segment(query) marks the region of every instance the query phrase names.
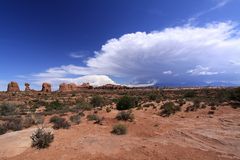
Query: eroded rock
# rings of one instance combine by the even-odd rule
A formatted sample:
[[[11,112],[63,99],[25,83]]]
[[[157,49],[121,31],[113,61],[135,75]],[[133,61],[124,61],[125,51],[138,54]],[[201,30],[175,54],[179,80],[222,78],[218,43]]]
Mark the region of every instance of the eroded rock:
[[[51,84],[49,83],[43,83],[42,86],[42,90],[40,91],[45,92],[51,92]]]
[[[9,83],[8,86],[7,91],[10,92],[19,92],[20,91],[19,86],[17,82],[13,82],[13,81]]]

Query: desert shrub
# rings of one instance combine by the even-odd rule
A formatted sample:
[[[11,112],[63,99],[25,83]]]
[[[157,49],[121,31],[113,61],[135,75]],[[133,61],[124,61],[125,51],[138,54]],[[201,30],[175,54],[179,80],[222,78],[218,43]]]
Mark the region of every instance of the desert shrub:
[[[54,124],[53,127],[55,129],[61,129],[59,128],[67,129],[71,126],[70,125],[68,121],[66,121],[66,119],[61,117],[55,116],[53,116],[50,120],[50,122]]]
[[[5,134],[6,133],[8,129],[6,124],[4,123],[2,124],[0,124],[0,135]]]
[[[127,133],[127,127],[125,125],[121,124],[116,124],[118,125],[114,125],[112,130],[111,133],[118,135],[123,135]]]
[[[216,107],[215,106],[211,106],[210,110],[211,109],[212,110],[216,110]]]
[[[161,97],[160,93],[156,91],[152,92],[148,94],[148,99],[151,101],[155,101],[160,99]]]
[[[110,107],[107,107],[106,110],[107,113],[111,112],[111,111]]]
[[[28,128],[35,124],[35,120],[31,117],[33,116],[27,116],[23,119],[23,123],[22,121],[23,125],[23,127],[26,128]]]
[[[60,110],[64,109],[63,108],[63,105],[60,103],[58,102],[60,101],[54,101],[52,102],[46,106],[46,111]]]
[[[120,98],[117,104],[117,109],[120,110],[124,110],[132,108],[138,105],[138,99],[136,97],[124,96]]]
[[[86,110],[91,110],[93,106],[89,103],[84,101],[81,101],[77,103],[75,107],[76,109],[85,111]]]
[[[211,111],[208,112],[208,114],[212,114],[211,115],[215,113],[215,112],[211,110]]]
[[[229,99],[232,100],[239,101],[240,103],[240,87],[233,89],[230,93],[229,95]]]
[[[127,111],[123,111],[119,112],[116,116],[116,119],[126,121],[133,121],[134,117],[134,116],[131,110]]]
[[[49,147],[50,143],[53,142],[54,138],[54,135],[50,132],[45,131],[43,128],[38,128],[31,136],[30,138],[32,139],[32,147],[36,147],[36,148],[40,149]]]
[[[201,107],[202,109],[206,109],[204,108],[208,107],[204,104],[202,104]]]
[[[87,117],[88,121],[96,121],[100,120],[100,117],[96,114],[89,114]]]
[[[33,117],[35,124],[43,124],[44,122],[44,116],[43,116],[39,114],[35,114]]]
[[[197,99],[196,98],[193,102],[193,105],[187,107],[185,111],[185,112],[194,111],[195,111],[200,108],[200,101]]]
[[[196,96],[196,95],[195,91],[191,90],[187,91],[184,93],[184,98],[192,98]]]
[[[161,105],[162,112],[161,110],[160,115],[164,117],[169,116],[172,114],[175,114],[176,112],[181,110],[180,106],[176,105],[172,102],[169,102],[165,103],[162,107]]]
[[[70,121],[75,124],[79,124],[80,123],[80,119],[81,119],[80,115],[76,114],[77,115],[73,115],[70,117]]]
[[[104,99],[100,96],[96,95],[92,97],[91,100],[90,104],[94,107],[99,107],[103,105],[104,105]]]
[[[21,118],[14,118],[10,120],[6,123],[7,125],[7,127],[9,130],[16,131],[22,130],[23,127]]]
[[[50,118],[49,122],[52,123],[56,123],[54,122],[58,121],[59,118],[62,118],[58,116],[54,116]]]
[[[182,99],[178,99],[180,100],[177,100],[177,103],[180,105],[178,106],[182,106],[187,103],[186,102],[186,101]]]
[[[0,107],[0,115],[3,116],[13,115],[16,114],[16,106],[11,104],[5,103],[3,104],[1,104]]]
[[[214,107],[212,106],[216,106],[217,105],[216,102],[212,101],[207,105]]]

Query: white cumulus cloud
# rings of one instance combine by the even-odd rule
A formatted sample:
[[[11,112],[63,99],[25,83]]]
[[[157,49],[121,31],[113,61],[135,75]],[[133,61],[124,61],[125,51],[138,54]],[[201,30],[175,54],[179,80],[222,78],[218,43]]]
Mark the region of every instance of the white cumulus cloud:
[[[188,83],[197,81],[199,82],[220,80],[223,81],[238,81],[240,80],[239,69],[239,65],[233,65],[233,62],[240,59],[240,41],[239,30],[235,24],[231,22],[224,22],[220,23],[211,23],[201,27],[193,26],[180,26],[172,28],[167,28],[161,31],[156,31],[148,33],[144,32],[139,32],[126,34],[118,38],[114,38],[109,40],[102,46],[100,50],[95,52],[95,56],[88,59],[84,66],[69,65],[65,65],[48,69],[46,72],[40,73],[33,75],[36,81],[38,81],[47,77],[47,80],[51,80],[56,78],[67,81],[72,81],[71,76],[105,75],[110,77],[123,78],[128,79],[128,81],[136,81],[140,83],[145,83],[151,81],[162,83],[169,82]],[[74,81],[80,82],[80,78],[75,78]]]

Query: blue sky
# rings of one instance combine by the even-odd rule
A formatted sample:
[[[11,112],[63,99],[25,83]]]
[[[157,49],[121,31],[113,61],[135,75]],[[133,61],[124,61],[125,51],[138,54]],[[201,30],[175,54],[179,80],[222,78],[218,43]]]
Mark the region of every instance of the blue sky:
[[[240,85],[240,36],[239,21],[240,17],[239,10],[240,0],[203,0],[199,1],[187,0],[64,0],[0,0],[0,90],[6,90],[6,84],[12,80],[17,81],[23,89],[24,82],[30,82],[33,89],[39,89],[42,82],[51,82],[56,89],[59,83],[66,82],[80,83],[89,81],[94,85],[99,85],[107,83],[134,84],[154,84],[178,86],[190,85]]]

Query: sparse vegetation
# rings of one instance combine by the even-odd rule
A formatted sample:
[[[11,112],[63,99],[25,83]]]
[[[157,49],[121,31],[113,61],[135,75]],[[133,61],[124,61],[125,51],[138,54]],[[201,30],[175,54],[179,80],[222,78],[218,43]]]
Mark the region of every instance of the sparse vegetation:
[[[77,103],[75,107],[76,109],[84,111],[87,110],[88,111],[92,109],[93,107],[90,103],[83,101],[81,101]]]
[[[60,101],[54,101],[52,102],[46,106],[46,111],[60,110],[64,109],[63,108],[63,105],[60,103],[58,102]]]
[[[176,105],[172,102],[168,102],[166,103],[161,107],[162,111],[160,113],[161,116],[166,117],[170,116],[170,115],[174,114],[179,111],[181,110],[180,106]]]
[[[77,115],[73,115],[70,117],[70,121],[75,124],[79,124],[81,119],[80,115],[76,114]]]
[[[61,117],[55,116],[53,116],[50,120],[50,122],[54,124],[53,127],[55,129],[59,129],[64,128],[62,129],[67,129],[71,126],[67,120],[66,122],[66,119]]]
[[[2,124],[0,124],[0,135],[5,134],[6,133],[8,129],[6,124],[4,123]]]
[[[239,101],[240,103],[240,87],[237,87],[239,88],[234,89],[230,92],[230,96],[228,97],[232,100]]]
[[[21,118],[16,118],[18,117],[14,118],[13,118],[7,122],[7,127],[9,130],[16,131],[22,130],[23,127]]]
[[[16,110],[17,107],[16,106],[12,104],[5,103],[1,105],[0,106],[0,116],[4,116],[15,115],[17,111]]]
[[[90,104],[94,107],[99,107],[103,105],[104,105],[104,100],[101,96],[97,95],[96,95],[92,97]]]
[[[38,128],[32,135],[30,138],[32,139],[32,147],[37,147],[35,148],[41,149],[49,147],[50,143],[53,142],[54,138],[54,136],[51,132],[47,131],[42,128]]]
[[[184,93],[184,98],[192,98],[196,96],[196,95],[195,91],[191,90],[187,91]]]
[[[118,125],[114,125],[112,130],[111,133],[118,135],[123,135],[127,133],[127,127],[125,125],[121,124],[116,124]]]
[[[89,114],[87,117],[88,121],[96,121],[100,120],[100,117],[96,114]]]
[[[131,110],[127,111],[121,111],[116,115],[116,119],[126,121],[131,121],[129,122],[133,121],[134,117],[134,116]]]

